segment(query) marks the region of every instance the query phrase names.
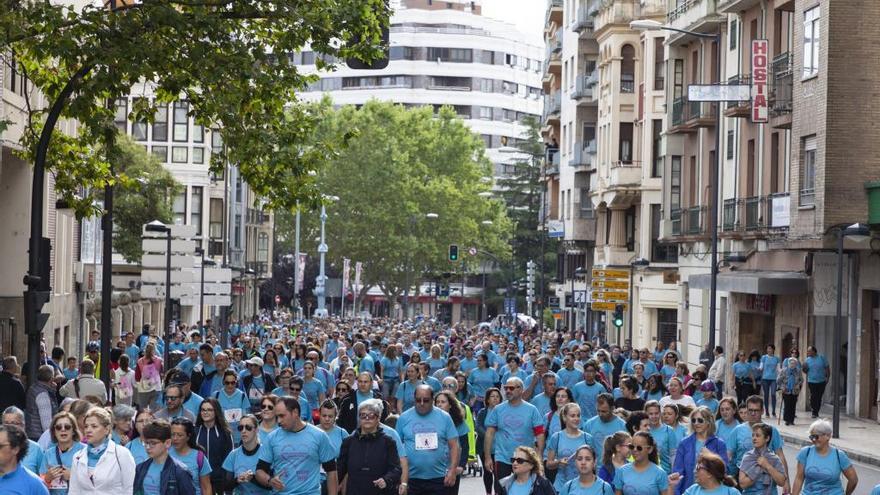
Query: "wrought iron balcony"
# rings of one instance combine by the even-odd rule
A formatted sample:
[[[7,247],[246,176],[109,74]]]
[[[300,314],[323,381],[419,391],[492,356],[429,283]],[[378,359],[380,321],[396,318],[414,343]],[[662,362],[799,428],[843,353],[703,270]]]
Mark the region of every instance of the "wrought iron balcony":
[[[589,13],[588,8],[586,4],[581,4],[578,9],[576,18],[572,26],[572,30],[583,37],[593,31],[594,21],[592,17]]]
[[[736,228],[737,220],[736,222],[737,199],[725,199],[723,203],[722,216],[722,231],[728,232],[732,231]]]
[[[673,236],[680,236],[682,233],[682,209],[671,209],[670,214],[671,232]]]

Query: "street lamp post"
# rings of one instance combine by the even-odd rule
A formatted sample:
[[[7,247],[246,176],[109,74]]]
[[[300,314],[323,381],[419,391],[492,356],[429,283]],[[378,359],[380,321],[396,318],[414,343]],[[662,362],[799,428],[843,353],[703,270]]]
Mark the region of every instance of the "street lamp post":
[[[293,288],[294,310],[295,317],[299,317],[300,313],[299,290],[298,283],[299,275],[300,225],[300,211],[298,205],[295,218],[295,238],[294,255]]]
[[[164,330],[163,332],[165,344],[164,349],[164,363],[169,363],[171,337],[170,336],[171,314],[171,250],[172,238],[171,229],[157,220],[149,223],[145,227],[145,231],[150,232],[162,233],[166,234],[166,269],[165,292],[164,325]],[[105,263],[109,260],[105,259]]]
[[[586,275],[587,271],[584,267],[579,267],[575,269],[572,281],[572,285],[575,278],[579,278]],[[586,309],[585,308],[584,315],[584,335],[586,336],[588,333],[586,313]],[[587,288],[585,286],[584,300],[581,304],[586,308],[586,292]],[[576,331],[577,316],[577,312],[575,309],[575,329]],[[574,291],[572,291],[573,305],[575,300],[575,296]]]
[[[837,287],[835,329],[832,337],[832,395],[833,399],[832,438],[839,438],[840,404],[840,358],[841,340],[843,329],[842,307],[843,291],[843,260],[844,238],[849,237],[856,239],[865,239],[871,234],[867,226],[859,224],[854,224],[847,227],[838,228],[837,249]]]
[[[721,162],[720,137],[722,122],[721,102],[716,102],[715,157],[715,162],[710,171],[710,193],[709,228],[711,232],[711,253],[710,268],[711,272],[710,289],[709,336],[708,343],[711,349],[715,347],[716,310],[717,304],[718,252],[718,231],[717,224],[718,210],[719,178]],[[690,31],[676,28],[651,20],[637,20],[630,23],[631,30],[661,30],[677,32],[703,39],[708,39],[716,41],[716,51],[717,61],[715,73],[717,84],[721,84],[722,50],[721,32],[713,34]]]
[[[212,260],[205,258],[205,250],[199,246],[195,252],[201,257],[200,276],[200,304],[199,306],[200,332],[204,338],[205,331],[204,305],[205,280],[205,266],[214,266],[217,264]]]
[[[326,205],[322,203],[320,221],[321,219],[321,232],[320,243],[318,249],[320,256],[320,264],[319,275],[316,284],[316,294],[318,297],[318,307],[315,313],[315,317],[324,317],[328,316],[328,312],[326,308],[326,287],[325,264],[326,254],[328,251],[328,247],[326,243],[325,230],[325,226],[327,217],[326,210]],[[325,196],[324,200],[337,201],[340,199],[335,196]]]
[[[636,268],[640,268],[648,266],[650,262],[643,258],[636,258],[630,262],[629,298],[628,317],[629,320],[628,325],[628,340],[629,338],[631,349],[633,345],[633,317],[634,297],[634,272]]]

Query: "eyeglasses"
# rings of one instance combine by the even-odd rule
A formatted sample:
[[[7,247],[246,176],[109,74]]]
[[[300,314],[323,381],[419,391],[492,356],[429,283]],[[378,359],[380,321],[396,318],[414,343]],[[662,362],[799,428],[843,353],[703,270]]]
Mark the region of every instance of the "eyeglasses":
[[[814,442],[818,440],[820,436],[821,435],[815,434],[810,434],[808,437],[811,442]]]
[[[290,387],[290,390],[293,392],[299,392],[303,389],[300,387]]]
[[[692,421],[693,424],[702,424],[706,423],[705,419],[700,417],[696,417],[698,418],[693,418]]]
[[[533,463],[530,460],[522,458],[515,457],[511,457],[510,460],[511,464],[525,464],[525,463],[529,464]]]
[[[163,443],[164,442],[154,440],[144,441],[144,446],[148,448],[152,448],[157,446]]]
[[[414,402],[419,404],[432,403],[432,399],[430,398],[416,398],[414,401]]]
[[[514,390],[521,387],[518,386],[511,386],[505,385],[504,388],[506,390]]]
[[[337,394],[344,394],[349,392],[351,390],[347,388],[340,388],[336,390]]]
[[[444,384],[443,387],[445,389],[454,389],[456,386],[456,384],[448,383],[450,384]]]
[[[54,426],[54,430],[57,431],[69,431],[73,429],[73,427],[71,424],[63,423],[59,423]]]
[[[178,400],[182,397],[181,396],[175,395],[174,396],[170,395],[166,395],[166,400]]]
[[[237,427],[238,431],[241,432],[246,430],[247,431],[252,431],[256,428],[255,427],[250,425],[239,424]]]
[[[756,409],[748,408],[747,411],[750,414],[756,415],[760,415],[762,412],[762,410],[760,409]]]
[[[361,413],[358,415],[359,419],[366,420],[373,420],[378,418],[378,415],[374,413]]]

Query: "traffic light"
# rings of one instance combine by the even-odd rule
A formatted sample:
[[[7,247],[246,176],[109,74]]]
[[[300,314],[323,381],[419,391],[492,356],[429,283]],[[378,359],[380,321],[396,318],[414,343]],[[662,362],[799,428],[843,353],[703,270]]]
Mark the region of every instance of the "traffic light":
[[[620,304],[617,304],[613,313],[612,322],[618,329],[622,327],[624,323],[624,305]]]
[[[25,276],[24,283],[29,286],[24,298],[26,332],[39,335],[49,318],[49,314],[41,312],[45,304],[49,302],[51,291],[50,279],[51,273],[51,244],[50,239],[44,237],[40,239],[36,279],[29,274]]]
[[[381,37],[382,45],[384,50],[384,54],[381,58],[375,59],[371,62],[367,63],[357,58],[352,57],[346,58],[346,65],[350,68],[356,70],[379,70],[384,69],[388,66],[389,60],[389,46],[390,42],[389,27],[385,26],[383,29]],[[354,43],[358,43],[356,39]]]
[[[457,262],[459,259],[459,246],[454,244],[453,244],[449,246],[448,257],[449,261],[452,262]]]

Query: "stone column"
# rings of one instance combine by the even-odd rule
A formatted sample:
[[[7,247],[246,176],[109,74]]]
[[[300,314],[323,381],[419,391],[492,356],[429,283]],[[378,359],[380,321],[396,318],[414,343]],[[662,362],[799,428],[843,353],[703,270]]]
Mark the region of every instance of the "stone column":
[[[609,210],[611,214],[611,224],[610,235],[607,244],[614,247],[624,247],[626,244],[626,222],[625,218],[626,214],[626,209],[619,209],[613,208]]]

